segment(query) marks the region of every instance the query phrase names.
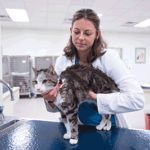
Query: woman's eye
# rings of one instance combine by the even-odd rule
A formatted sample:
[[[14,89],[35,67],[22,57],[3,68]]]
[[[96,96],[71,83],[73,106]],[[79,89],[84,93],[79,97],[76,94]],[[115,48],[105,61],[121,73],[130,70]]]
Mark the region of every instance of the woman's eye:
[[[48,80],[43,80],[43,83],[46,83],[47,81]]]
[[[79,34],[79,32],[74,32],[75,34]]]
[[[84,33],[88,36],[91,34]]]

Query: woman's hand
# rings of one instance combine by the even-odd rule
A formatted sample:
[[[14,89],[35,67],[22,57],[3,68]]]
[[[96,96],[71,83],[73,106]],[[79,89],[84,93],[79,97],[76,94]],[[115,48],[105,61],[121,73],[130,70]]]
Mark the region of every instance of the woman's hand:
[[[97,94],[91,91],[89,91],[89,99],[94,100],[96,101],[97,99]]]
[[[57,96],[59,86],[57,89],[57,87],[51,90],[46,91],[46,92],[41,94],[45,100],[52,102],[54,102],[55,101]]]

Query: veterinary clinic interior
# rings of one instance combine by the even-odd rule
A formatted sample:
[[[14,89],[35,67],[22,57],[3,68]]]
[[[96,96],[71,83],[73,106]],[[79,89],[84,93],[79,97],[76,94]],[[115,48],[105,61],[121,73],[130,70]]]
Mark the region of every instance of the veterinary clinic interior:
[[[0,87],[0,150],[8,149],[31,150],[54,150],[58,149],[63,150],[68,150],[75,149],[80,150],[84,149],[89,150],[94,150],[105,149],[116,150],[125,149],[146,150],[150,149],[150,66],[150,0],[60,0],[0,0]],[[124,117],[130,124],[129,128],[113,127],[108,131],[104,130],[97,130],[95,126],[79,124],[78,129],[79,138],[77,144],[70,144],[68,139],[64,139],[63,135],[67,132],[62,120],[61,115],[57,109],[51,112],[47,110],[44,100],[40,93],[36,92],[33,86],[34,74],[32,67],[38,70],[42,69],[46,69],[51,65],[55,66],[59,56],[64,54],[63,50],[67,46],[70,36],[70,27],[72,27],[72,18],[77,11],[82,9],[91,9],[96,13],[100,20],[99,28],[104,41],[107,43],[107,51],[115,51],[118,55],[128,71],[135,76],[144,94],[145,103],[142,109],[135,111],[130,111],[123,113]],[[118,116],[122,114],[117,114]]]

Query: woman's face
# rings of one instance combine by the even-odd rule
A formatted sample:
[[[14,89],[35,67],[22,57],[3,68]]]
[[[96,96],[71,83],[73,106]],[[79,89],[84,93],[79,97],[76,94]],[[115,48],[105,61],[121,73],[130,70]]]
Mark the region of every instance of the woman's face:
[[[79,51],[81,52],[90,51],[95,39],[99,37],[99,33],[97,37],[96,35],[96,30],[94,24],[90,21],[85,19],[81,19],[76,21],[75,21],[73,25],[73,28],[70,28],[70,32],[72,37],[72,41],[75,47],[76,47],[79,53]]]

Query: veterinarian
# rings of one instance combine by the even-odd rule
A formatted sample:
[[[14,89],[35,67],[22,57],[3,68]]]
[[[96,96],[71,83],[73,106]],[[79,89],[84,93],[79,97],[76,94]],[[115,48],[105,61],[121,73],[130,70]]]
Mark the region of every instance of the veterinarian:
[[[74,14],[72,21],[72,26],[70,29],[70,37],[69,41],[67,45],[64,49],[64,55],[58,57],[55,66],[55,70],[58,75],[68,67],[75,64],[80,64],[91,67],[97,68],[101,70],[108,76],[113,79],[118,86],[121,92],[116,92],[108,94],[95,93],[89,90],[89,99],[97,103],[97,105],[93,103],[84,102],[80,105],[78,115],[80,122],[86,125],[90,125],[95,126],[99,125],[99,124],[102,119],[101,114],[111,114],[111,122],[113,126],[124,128],[129,128],[129,124],[127,120],[124,115],[124,113],[141,110],[144,106],[145,100],[143,91],[140,86],[135,76],[128,70],[123,62],[120,58],[118,53],[113,51],[107,51],[107,45],[104,41],[101,35],[100,26],[100,20],[97,14],[93,10],[89,9],[81,9]],[[52,103],[48,103],[55,101],[59,87],[58,87],[53,90],[45,93],[43,96],[48,111],[53,111],[51,110],[56,106]]]

